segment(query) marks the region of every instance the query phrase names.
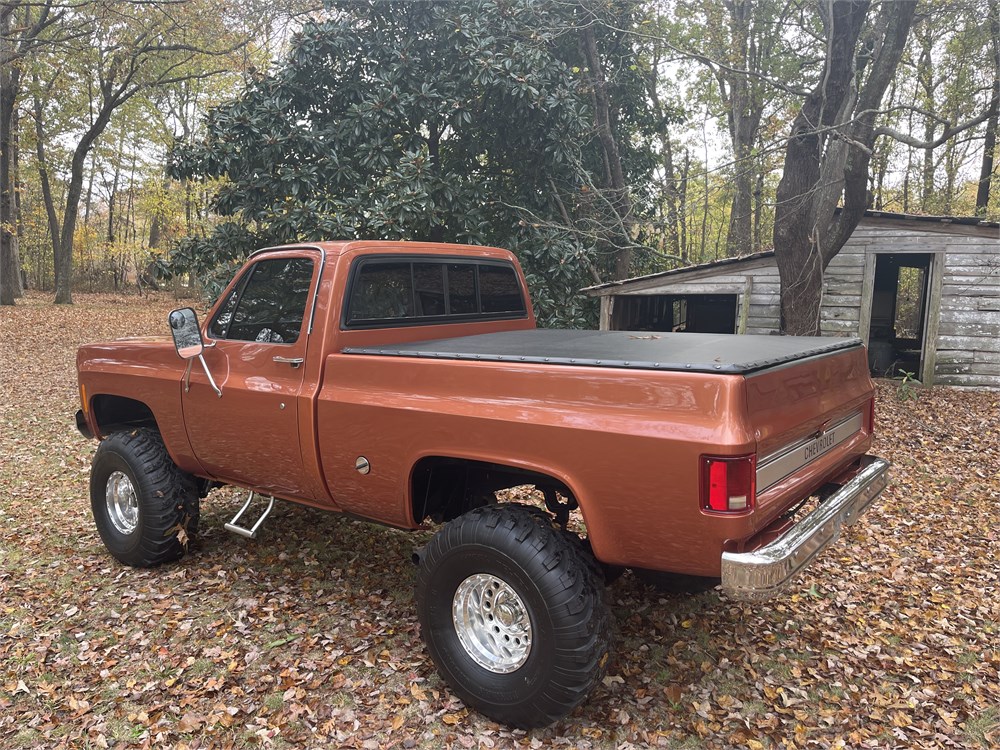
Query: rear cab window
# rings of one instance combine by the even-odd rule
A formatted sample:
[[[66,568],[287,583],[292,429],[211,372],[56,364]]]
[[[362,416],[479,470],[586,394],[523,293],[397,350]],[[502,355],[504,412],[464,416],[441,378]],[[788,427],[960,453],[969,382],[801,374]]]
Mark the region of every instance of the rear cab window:
[[[385,257],[373,256],[358,259],[352,268],[342,325],[348,329],[394,327],[412,325],[427,325],[485,320],[527,318],[527,306],[520,280],[513,264],[503,261],[432,257]]]

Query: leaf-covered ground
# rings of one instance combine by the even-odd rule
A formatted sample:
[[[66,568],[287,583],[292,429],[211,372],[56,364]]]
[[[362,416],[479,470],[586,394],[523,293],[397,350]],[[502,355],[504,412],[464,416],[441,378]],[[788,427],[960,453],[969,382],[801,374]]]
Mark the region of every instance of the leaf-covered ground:
[[[997,747],[1000,743],[1000,607],[997,517],[1000,504],[1000,393],[933,389],[901,402],[896,384],[881,383],[877,452],[894,462],[893,484],[880,503],[779,600],[762,606],[735,603],[714,592],[692,597],[655,595],[628,574],[610,587],[617,629],[617,652],[607,677],[585,705],[557,725],[528,733],[506,729],[467,710],[438,679],[420,640],[414,614],[410,551],[422,538],[283,503],[256,542],[221,530],[241,500],[234,492],[218,491],[202,504],[203,549],[174,565],[154,570],[129,570],[108,557],[93,526],[88,499],[88,471],[94,444],[76,433],[75,348],[86,341],[164,331],[170,297],[143,299],[80,294],[73,308],[51,306],[47,298],[33,293],[16,307],[0,311],[0,747],[297,747],[616,748]]]

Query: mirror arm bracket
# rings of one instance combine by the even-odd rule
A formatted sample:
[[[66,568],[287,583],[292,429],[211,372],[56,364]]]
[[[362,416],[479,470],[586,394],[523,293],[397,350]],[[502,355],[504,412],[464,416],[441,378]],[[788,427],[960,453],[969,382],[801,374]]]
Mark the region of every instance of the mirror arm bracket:
[[[188,361],[183,377],[185,394],[190,391],[190,379],[194,357],[199,360],[209,383],[217,396],[221,398],[223,394],[213,377],[203,356],[204,349],[214,347],[217,342],[213,340],[210,344],[206,345],[199,327],[196,314],[192,307],[174,309],[168,316],[168,322],[174,342],[174,346],[178,356]]]
[[[204,359],[203,355],[199,354],[197,357],[201,363],[209,383],[219,398],[223,395],[221,390],[215,381]],[[190,371],[190,365],[189,367],[189,373]]]

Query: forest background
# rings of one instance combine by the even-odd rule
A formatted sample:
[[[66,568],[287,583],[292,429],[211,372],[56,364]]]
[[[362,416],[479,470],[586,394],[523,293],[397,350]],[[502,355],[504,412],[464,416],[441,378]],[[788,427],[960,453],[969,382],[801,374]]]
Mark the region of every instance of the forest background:
[[[55,302],[71,303],[73,291],[134,290],[163,283],[212,296],[251,249],[286,241],[375,237],[496,244],[514,249],[526,270],[541,323],[592,326],[595,311],[578,290],[589,284],[774,248],[778,254],[785,330],[809,334],[824,269],[865,210],[1000,218],[1000,196],[994,184],[1000,77],[999,0],[955,0],[945,3],[789,0],[454,0],[450,2],[218,2],[214,0],[3,0],[0,17],[0,303],[13,304],[25,287],[53,291]]]

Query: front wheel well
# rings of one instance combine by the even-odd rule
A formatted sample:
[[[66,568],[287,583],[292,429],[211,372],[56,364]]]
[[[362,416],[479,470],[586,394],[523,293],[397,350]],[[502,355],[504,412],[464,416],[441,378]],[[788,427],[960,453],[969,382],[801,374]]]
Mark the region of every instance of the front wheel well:
[[[559,508],[576,509],[577,502],[570,488],[562,481],[544,473],[522,468],[468,459],[435,456],[422,458],[415,466],[411,475],[411,494],[413,519],[418,524],[429,518],[435,522],[447,522],[471,510],[495,502],[495,492],[525,485],[533,485],[545,495],[547,505],[557,502]],[[558,517],[560,511],[549,507]]]
[[[158,426],[151,410],[144,402],[121,396],[105,394],[99,394],[94,396],[91,402],[92,413],[98,430],[100,434],[106,436],[116,432],[141,428],[148,428],[158,432]]]

